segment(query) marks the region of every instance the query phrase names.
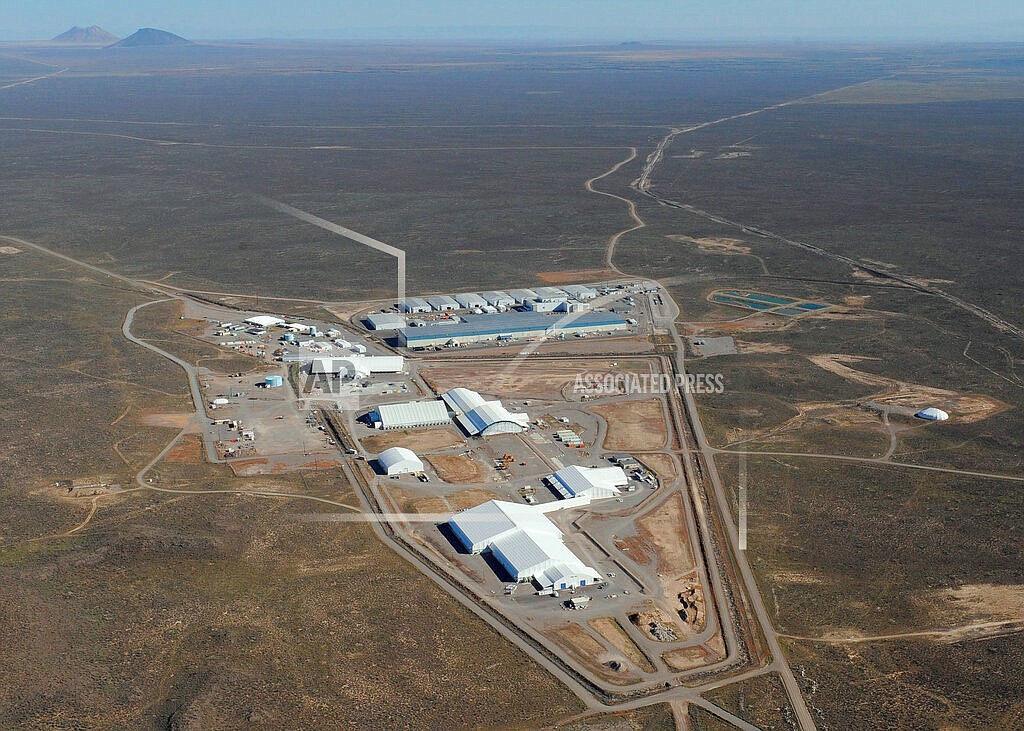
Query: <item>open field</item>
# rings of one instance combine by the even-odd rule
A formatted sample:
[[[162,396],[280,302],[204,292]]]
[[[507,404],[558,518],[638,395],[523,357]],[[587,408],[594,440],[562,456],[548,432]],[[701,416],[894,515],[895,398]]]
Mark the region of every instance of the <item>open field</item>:
[[[724,709],[766,731],[786,731],[796,728],[792,710],[786,698],[783,686],[777,674],[770,673],[709,692],[707,698]]]
[[[592,411],[606,420],[609,427],[602,447],[609,450],[636,451],[658,450],[664,447],[668,438],[666,418],[661,401],[656,398],[636,401],[621,401],[610,404],[592,407]]]
[[[276,727],[450,725],[460,723],[473,696],[480,700],[474,714],[491,714],[507,692],[507,705],[501,712],[510,724],[530,726],[580,708],[574,697],[374,539],[365,526],[301,522],[297,518],[317,509],[310,503],[263,500],[244,496],[178,496],[145,494],[123,498],[105,508],[91,531],[20,554],[0,553],[6,600],[0,603],[8,669],[17,668],[17,679],[4,672],[0,725],[52,726],[70,715],[104,726],[239,726],[255,723]],[[463,697],[491,662],[500,662],[511,670],[499,688],[481,686]],[[517,699],[530,688],[545,699],[523,706]],[[463,641],[481,649],[481,653],[462,653]],[[399,585],[404,601],[390,601]],[[318,472],[305,477],[316,484]]]
[[[474,364],[471,369],[462,364],[426,365],[418,370],[426,382],[439,393],[455,387],[465,387],[502,398],[535,398],[549,400],[558,400],[569,394],[578,376],[585,374],[626,373],[632,374],[649,373],[651,368],[644,362],[610,360],[602,358],[583,358],[559,363],[532,363],[528,360],[511,360],[504,364]],[[552,346],[561,349],[565,343],[557,343]],[[587,343],[592,351],[595,347]]]
[[[361,438],[362,445],[369,451],[379,453],[395,446],[404,446],[418,453],[444,449],[464,444],[464,439],[454,427],[438,427],[409,430],[399,430],[375,432],[370,436]]]
[[[438,473],[442,480],[449,483],[476,483],[482,481],[485,475],[483,468],[476,460],[460,455],[433,455],[426,458]]]

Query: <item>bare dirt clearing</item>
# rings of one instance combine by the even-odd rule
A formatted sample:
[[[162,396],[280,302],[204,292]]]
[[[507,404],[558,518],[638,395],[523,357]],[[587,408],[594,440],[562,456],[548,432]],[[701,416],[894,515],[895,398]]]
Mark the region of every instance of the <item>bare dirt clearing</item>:
[[[701,238],[695,238],[684,235],[668,235],[667,238],[673,241],[697,245],[703,252],[732,255],[745,255],[751,253],[751,248],[744,244],[743,240],[732,238],[717,238],[713,237]]]
[[[625,401],[592,407],[592,411],[607,420],[608,428],[603,447],[609,450],[636,451],[649,451],[663,448],[667,440],[667,432],[664,413],[661,402],[656,398],[638,401]]]
[[[610,643],[620,651],[633,663],[642,670],[646,672],[653,672],[655,668],[617,620],[613,617],[599,617],[588,621],[589,625]]]
[[[426,458],[437,472],[439,477],[446,483],[478,483],[484,480],[484,471],[479,463],[468,457],[457,455],[433,455]]]
[[[360,441],[366,450],[378,453],[395,446],[402,446],[417,452],[425,452],[444,449],[464,444],[464,439],[453,428],[442,427],[429,429],[411,430],[399,430],[383,432],[369,437],[363,437]]]
[[[645,365],[606,360],[585,361],[581,360],[561,363],[544,363],[514,362],[498,365],[474,365],[471,371],[461,364],[427,366],[420,368],[420,374],[435,391],[440,392],[459,386],[465,387],[503,398],[525,397],[548,400],[559,400],[563,398],[563,391],[574,383],[580,373],[602,374],[611,372],[648,373],[650,368]]]
[[[912,412],[931,406],[937,406],[947,411],[960,423],[965,424],[980,421],[1008,408],[1006,404],[995,398],[978,394],[961,394],[954,391],[900,381],[895,379],[857,370],[848,364],[862,362],[870,359],[852,355],[836,354],[806,356],[810,361],[821,368],[852,382],[887,389],[880,393],[868,397],[863,401]]]
[[[685,526],[682,498],[679,494],[674,494],[656,509],[637,522],[640,534],[648,542],[656,548],[658,573],[674,579],[693,570],[695,563]]]

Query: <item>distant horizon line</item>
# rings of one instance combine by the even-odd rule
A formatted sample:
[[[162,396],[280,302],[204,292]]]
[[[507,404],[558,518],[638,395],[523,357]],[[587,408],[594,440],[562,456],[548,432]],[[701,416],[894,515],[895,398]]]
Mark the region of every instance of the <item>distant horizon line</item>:
[[[197,36],[154,26],[143,26],[123,35],[96,24],[88,26],[68,26],[62,33],[75,28],[88,28],[94,26],[123,39],[145,28],[161,30],[178,35],[197,44],[281,42],[312,43],[352,43],[356,42],[436,44],[447,43],[501,43],[519,46],[583,45],[618,46],[642,45],[657,46],[835,46],[859,45],[876,46],[940,45],[953,44],[978,45],[1024,45],[1024,37],[1012,38],[984,37],[857,37],[780,36],[764,37],[749,36],[627,37],[568,35],[564,36],[546,35],[539,37],[490,35],[379,35],[371,33],[333,36],[313,35]],[[93,43],[55,40],[56,35],[45,38],[0,38],[0,43],[27,44],[59,44],[65,46],[99,46],[103,43]]]

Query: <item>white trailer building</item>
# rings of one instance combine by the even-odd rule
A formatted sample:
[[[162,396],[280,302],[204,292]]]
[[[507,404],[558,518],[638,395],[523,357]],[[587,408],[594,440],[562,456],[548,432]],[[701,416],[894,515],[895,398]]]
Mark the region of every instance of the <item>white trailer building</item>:
[[[478,294],[474,293],[461,293],[455,295],[454,299],[464,308],[467,309],[481,308],[487,304],[486,300]]]
[[[516,304],[515,299],[505,292],[499,291],[485,291],[480,294],[487,304],[496,307],[510,307]]]
[[[411,297],[405,299],[400,305],[401,309],[405,312],[413,314],[418,313],[425,313],[430,312],[432,308],[425,299],[417,297]]]
[[[513,298],[517,304],[522,304],[532,299],[536,299],[538,295],[534,290],[525,288],[521,288],[517,289],[513,289],[508,292],[509,296]]]
[[[427,303],[436,311],[454,311],[460,309],[459,303],[452,297],[444,295],[431,296],[426,298]]]
[[[556,301],[568,299],[568,294],[563,290],[556,287],[545,286],[536,288],[535,291],[538,298],[544,300],[554,300]]]
[[[325,357],[312,359],[309,372],[314,375],[361,378],[376,373],[401,373],[404,368],[404,358],[400,356],[368,356],[356,354],[342,357]]]
[[[533,581],[539,588],[568,589],[600,582],[600,573],[580,560],[564,543],[563,534],[545,514],[553,510],[585,505],[590,501],[584,498],[570,505],[565,502],[531,506],[499,501],[491,501],[457,514],[449,522],[452,532],[464,550],[470,553],[489,552],[511,578],[517,581]]]
[[[415,453],[404,447],[397,446],[386,450],[378,455],[377,461],[382,473],[391,476],[421,472],[425,469],[423,463]]]
[[[594,299],[599,295],[596,290],[588,286],[576,284],[571,284],[563,287],[564,291],[573,298],[582,301]]]

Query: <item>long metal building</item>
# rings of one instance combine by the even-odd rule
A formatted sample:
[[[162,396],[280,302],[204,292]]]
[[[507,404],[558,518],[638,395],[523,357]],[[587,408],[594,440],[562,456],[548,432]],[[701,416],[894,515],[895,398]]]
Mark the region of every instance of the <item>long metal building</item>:
[[[408,347],[428,347],[520,338],[557,337],[579,333],[604,332],[625,330],[630,327],[626,320],[613,313],[603,312],[573,313],[559,317],[537,312],[514,312],[510,313],[488,314],[465,317],[463,322],[437,322],[414,328],[404,328],[398,331],[399,342]]]

